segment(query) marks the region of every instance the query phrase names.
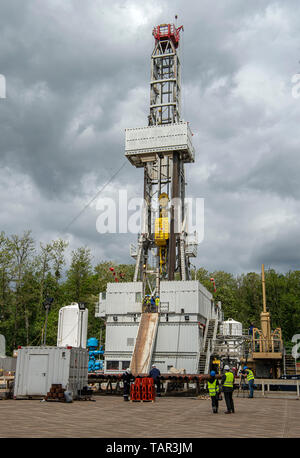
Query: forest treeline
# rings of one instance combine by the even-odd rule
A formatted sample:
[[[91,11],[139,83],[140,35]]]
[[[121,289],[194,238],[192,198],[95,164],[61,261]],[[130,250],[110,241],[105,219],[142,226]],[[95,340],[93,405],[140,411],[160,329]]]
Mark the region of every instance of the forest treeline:
[[[60,238],[47,244],[40,243],[38,247],[29,230],[20,235],[0,233],[0,333],[6,337],[6,352],[8,356],[20,345],[40,345],[44,338],[46,314],[44,304],[47,298],[54,298],[48,316],[46,341],[47,345],[56,345],[58,318],[58,313],[60,308],[73,302],[84,302],[89,310],[88,337],[104,336],[104,321],[94,317],[95,307],[99,292],[106,290],[107,283],[115,280],[110,267],[114,268],[119,281],[132,281],[134,270],[134,264],[119,264],[109,261],[95,262],[89,247],[81,247],[72,251],[69,266],[66,265],[66,251],[69,244]],[[261,276],[254,272],[235,276],[230,273],[222,271],[209,272],[202,267],[192,274],[213,294],[215,301],[221,301],[225,317],[239,320],[246,329],[252,322],[260,328],[260,313],[262,309],[262,297]],[[270,269],[265,271],[267,303],[267,307],[271,314],[272,329],[281,326],[285,343],[289,348],[292,336],[300,331],[300,271],[292,271],[282,274]],[[211,277],[215,280],[216,292],[212,284]]]

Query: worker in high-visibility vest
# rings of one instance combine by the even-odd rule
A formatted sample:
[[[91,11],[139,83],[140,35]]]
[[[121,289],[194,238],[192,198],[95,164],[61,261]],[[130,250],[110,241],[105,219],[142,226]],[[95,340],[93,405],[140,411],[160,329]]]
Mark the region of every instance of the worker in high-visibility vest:
[[[225,373],[224,374],[221,381],[222,387],[227,408],[226,414],[234,413],[235,412],[234,407],[233,397],[234,383],[234,375],[230,370],[229,366],[225,364],[224,369]]]
[[[254,390],[254,378],[255,378],[252,370],[251,370],[246,366],[244,366],[243,370],[246,374],[249,388],[249,398],[253,398]]]
[[[149,312],[151,311],[151,302],[150,295],[146,295],[146,311]]]
[[[216,380],[216,375],[215,371],[211,371],[210,374],[210,378],[207,383],[207,387],[209,392],[210,399],[211,397],[212,407],[213,413],[218,413],[219,392],[219,383],[217,379]]]
[[[158,311],[160,302],[159,296],[156,296],[155,300],[156,310],[157,311]]]

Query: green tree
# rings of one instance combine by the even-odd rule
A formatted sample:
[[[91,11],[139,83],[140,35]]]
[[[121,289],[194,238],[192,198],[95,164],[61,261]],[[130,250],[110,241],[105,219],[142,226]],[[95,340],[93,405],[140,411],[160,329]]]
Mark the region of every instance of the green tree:
[[[239,315],[239,306],[237,298],[237,282],[233,275],[229,273],[222,271],[216,271],[210,274],[210,278],[214,278],[216,288],[216,292],[213,293],[215,302],[221,301],[225,319],[233,318]]]
[[[22,295],[23,277],[31,262],[33,253],[35,251],[33,238],[31,236],[31,231],[25,231],[21,237],[15,234],[14,234],[6,241],[11,254],[13,266],[12,271],[12,280],[15,284],[14,307],[14,327],[12,344],[15,348],[16,344],[19,324],[25,322],[27,341],[29,338],[29,318],[27,306]]]
[[[76,250],[72,251],[72,256],[70,269],[67,272],[66,290],[69,295],[70,300],[78,302],[86,302],[92,292],[92,283],[91,279],[92,273],[92,257],[90,249],[86,247],[81,247]]]

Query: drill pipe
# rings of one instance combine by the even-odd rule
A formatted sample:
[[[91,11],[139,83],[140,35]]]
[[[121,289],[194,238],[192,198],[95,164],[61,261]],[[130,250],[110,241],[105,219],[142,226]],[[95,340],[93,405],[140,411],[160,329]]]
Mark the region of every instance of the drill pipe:
[[[161,374],[160,379],[162,382],[163,380],[170,381],[176,381],[184,383],[191,382],[195,382],[203,380],[208,380],[211,376],[208,374]],[[89,379],[95,379],[99,380],[116,382],[122,379],[122,374],[119,373],[113,374],[93,373],[89,373],[88,376]],[[150,376],[147,374],[139,374],[134,377],[137,378],[145,378]],[[219,379],[223,376],[217,374],[215,378]]]

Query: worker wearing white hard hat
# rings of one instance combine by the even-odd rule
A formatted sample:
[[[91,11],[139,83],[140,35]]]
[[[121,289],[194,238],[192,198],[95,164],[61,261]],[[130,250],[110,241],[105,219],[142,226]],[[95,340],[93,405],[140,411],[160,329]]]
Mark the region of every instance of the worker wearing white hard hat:
[[[230,367],[227,365],[225,365],[224,368],[225,373],[224,374],[221,381],[223,391],[227,408],[226,414],[234,413],[235,412],[233,398],[232,398],[234,386],[234,374],[230,371]]]

